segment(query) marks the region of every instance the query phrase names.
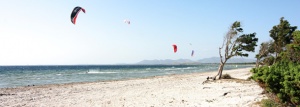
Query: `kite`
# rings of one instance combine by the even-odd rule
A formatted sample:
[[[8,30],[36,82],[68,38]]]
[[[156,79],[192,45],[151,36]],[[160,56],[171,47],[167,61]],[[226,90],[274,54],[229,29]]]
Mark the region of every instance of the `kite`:
[[[130,25],[130,20],[125,19],[124,22],[124,23],[128,23],[126,24]]]
[[[191,56],[195,55],[194,54],[194,50],[192,50]]]
[[[85,13],[85,9],[84,9],[81,7],[78,6],[74,8],[71,14],[71,21],[74,25],[76,22],[76,20],[78,15],[81,10]]]
[[[173,46],[174,52],[175,54],[177,51],[177,45],[175,44],[171,45]]]

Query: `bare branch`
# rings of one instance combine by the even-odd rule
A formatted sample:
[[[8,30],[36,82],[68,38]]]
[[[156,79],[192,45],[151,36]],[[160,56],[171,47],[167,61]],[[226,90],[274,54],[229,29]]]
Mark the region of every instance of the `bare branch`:
[[[221,53],[221,49],[223,48],[219,48],[219,53],[221,62],[223,62],[223,59]]]

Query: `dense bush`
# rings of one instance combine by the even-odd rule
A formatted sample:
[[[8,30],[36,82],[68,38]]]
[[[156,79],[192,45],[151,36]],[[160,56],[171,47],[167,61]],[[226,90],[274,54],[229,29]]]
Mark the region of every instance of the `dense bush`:
[[[280,104],[276,103],[274,100],[268,99],[264,99],[260,102],[262,103],[261,106],[264,107],[280,107]]]
[[[252,78],[257,81],[265,84],[267,92],[268,91],[276,94],[279,99],[283,102],[289,102],[295,105],[300,105],[300,65],[299,63],[295,63],[291,61],[286,61],[282,60],[269,67],[268,66],[264,66],[259,68],[254,68],[250,71],[254,73],[252,77]]]

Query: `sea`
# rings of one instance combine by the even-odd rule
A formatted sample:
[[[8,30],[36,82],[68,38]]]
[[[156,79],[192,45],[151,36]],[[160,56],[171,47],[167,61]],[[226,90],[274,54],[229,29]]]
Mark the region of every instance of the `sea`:
[[[33,86],[49,84],[59,84],[81,82],[87,82],[104,81],[119,80],[139,78],[143,78],[155,76],[159,76],[177,74],[183,74],[201,72],[217,71],[219,64],[200,64],[198,65],[54,65],[32,66],[0,66],[0,88],[13,88],[23,86]],[[224,70],[252,67],[254,65],[240,64],[228,64],[224,66]]]

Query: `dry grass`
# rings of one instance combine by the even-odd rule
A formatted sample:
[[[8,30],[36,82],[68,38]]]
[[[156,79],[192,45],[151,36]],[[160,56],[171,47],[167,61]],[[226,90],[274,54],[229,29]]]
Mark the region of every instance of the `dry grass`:
[[[229,74],[225,74],[223,75],[222,75],[221,79],[233,79]]]

